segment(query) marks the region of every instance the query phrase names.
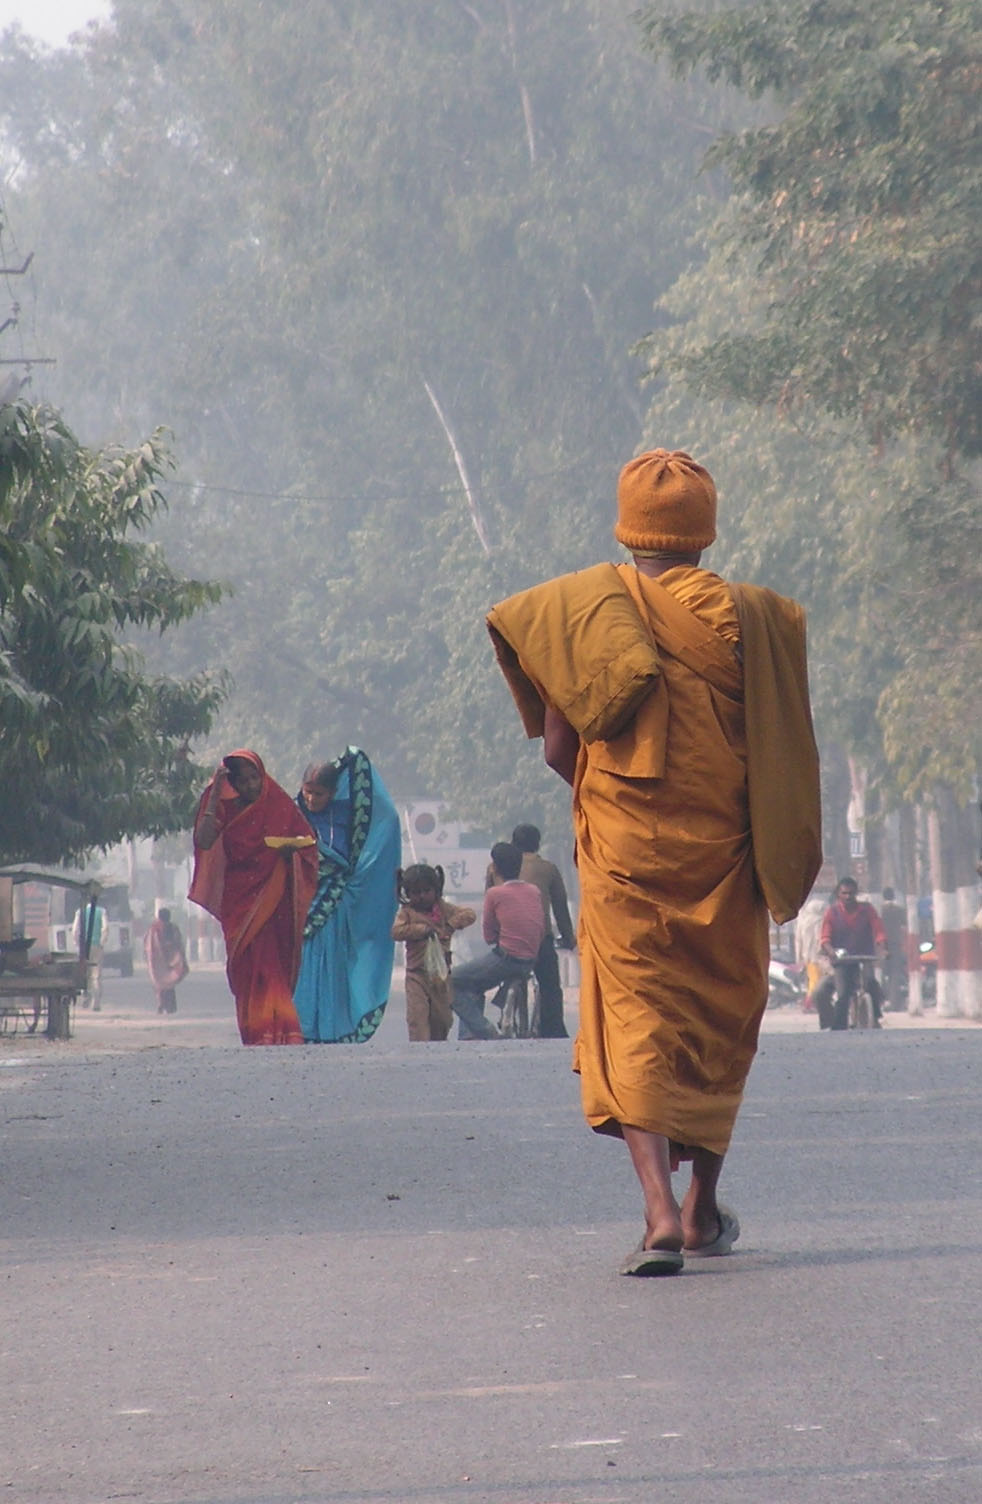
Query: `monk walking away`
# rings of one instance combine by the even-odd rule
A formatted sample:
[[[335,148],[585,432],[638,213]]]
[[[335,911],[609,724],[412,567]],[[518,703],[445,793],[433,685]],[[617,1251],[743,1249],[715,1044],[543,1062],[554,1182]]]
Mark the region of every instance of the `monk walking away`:
[[[729,1254],[740,1231],[736,1215],[717,1201],[717,1187],[757,1041],[768,992],[768,910],[779,924],[794,917],[809,891],[821,861],[819,771],[808,698],[804,613],[796,603],[760,586],[731,584],[699,565],[716,534],[716,488],[708,471],[683,452],[657,449],[629,461],[619,476],[615,536],[632,554],[632,563],[600,565],[541,584],[496,605],[487,618],[495,649],[529,737],[544,737],[546,762],[572,785],[580,894],[580,1025],[573,1049],[585,1116],[594,1131],[624,1139],[643,1195],[645,1226],[638,1246],[620,1266],[625,1275],[660,1275],[680,1272],[686,1259]],[[691,1162],[691,1178],[680,1205],[671,1178],[682,1161]]]

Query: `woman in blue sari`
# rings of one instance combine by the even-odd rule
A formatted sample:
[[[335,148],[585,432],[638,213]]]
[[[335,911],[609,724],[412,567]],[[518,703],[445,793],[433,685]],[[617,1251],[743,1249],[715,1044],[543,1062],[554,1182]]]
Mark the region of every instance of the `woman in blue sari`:
[[[317,836],[319,861],[318,886],[306,920],[300,969],[294,993],[294,1002],[306,1042],[359,1042],[369,1039],[379,1026],[388,999],[394,954],[391,930],[397,907],[396,875],[401,863],[400,821],[387,790],[364,752],[350,746],[337,761],[308,767],[296,802]]]

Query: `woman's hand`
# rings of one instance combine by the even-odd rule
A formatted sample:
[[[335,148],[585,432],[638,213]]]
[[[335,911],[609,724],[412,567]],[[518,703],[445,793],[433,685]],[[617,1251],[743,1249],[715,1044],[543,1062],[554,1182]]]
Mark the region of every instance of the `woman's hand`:
[[[218,820],[217,815],[218,803],[221,792],[228,782],[228,773],[224,764],[219,764],[213,779],[207,804],[199,816],[193,835],[194,844],[202,850],[209,850],[216,842],[218,835]]]

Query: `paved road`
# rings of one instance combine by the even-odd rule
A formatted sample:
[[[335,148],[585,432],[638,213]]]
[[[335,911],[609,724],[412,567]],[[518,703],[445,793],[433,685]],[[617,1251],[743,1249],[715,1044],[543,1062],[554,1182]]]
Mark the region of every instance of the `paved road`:
[[[666,1281],[626,1281],[613,1271],[640,1231],[638,1200],[622,1147],[584,1128],[563,1041],[407,1046],[397,1005],[370,1046],[246,1051],[238,1047],[221,975],[197,975],[182,988],[178,1020],[157,1020],[148,1007],[145,978],[108,982],[105,1014],[81,1015],[71,1044],[1,1040],[0,1495],[25,1504],[192,1504],[853,1504],[975,1504],[982,1496],[978,1293],[982,1283],[982,1029],[892,1027],[879,1034],[826,1036],[770,1017],[728,1166],[725,1191],[745,1226],[738,1253]]]

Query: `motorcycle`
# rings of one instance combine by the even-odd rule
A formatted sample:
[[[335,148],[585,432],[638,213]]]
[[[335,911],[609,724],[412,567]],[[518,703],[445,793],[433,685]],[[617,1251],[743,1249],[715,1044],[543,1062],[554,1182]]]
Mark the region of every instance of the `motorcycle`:
[[[772,956],[769,961],[768,976],[768,993],[767,1008],[773,1008],[793,1005],[802,1006],[807,993],[807,972],[805,967],[797,963],[784,961],[777,957]]]
[[[921,998],[924,1005],[932,1006],[936,1004],[937,998],[937,954],[933,941],[922,941],[919,946],[921,977]]]

